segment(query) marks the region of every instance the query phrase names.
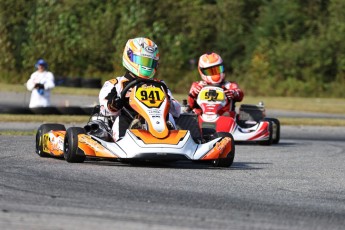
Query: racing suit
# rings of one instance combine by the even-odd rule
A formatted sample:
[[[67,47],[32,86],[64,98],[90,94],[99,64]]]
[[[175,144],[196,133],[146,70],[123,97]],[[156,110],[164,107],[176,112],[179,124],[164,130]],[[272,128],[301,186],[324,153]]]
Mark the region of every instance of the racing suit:
[[[218,85],[213,85],[211,86],[216,86],[222,88],[227,98],[227,104],[219,111],[219,115],[222,115],[227,112],[230,116],[234,118],[236,114],[235,109],[235,102],[239,102],[242,101],[244,94],[242,90],[241,90],[236,82],[223,81],[223,82]],[[192,83],[188,97],[188,104],[189,106],[196,114],[201,115],[202,111],[200,107],[197,103],[197,98],[200,91],[203,87],[209,85],[204,81],[197,81]]]
[[[99,94],[100,110],[100,114],[107,117],[111,117],[114,122],[112,126],[112,136],[114,141],[118,140],[118,139],[124,135],[127,128],[130,122],[128,119],[121,115],[121,110],[115,110],[109,107],[108,101],[111,100],[110,96],[115,91],[118,97],[120,97],[122,91],[126,86],[127,84],[136,79],[132,74],[128,72],[123,76],[117,77],[117,78],[106,81],[103,86]],[[169,120],[176,128],[174,118],[179,118],[180,114],[181,107],[178,101],[175,100],[172,95],[170,90],[168,88],[168,95],[170,96],[170,100]],[[126,98],[124,102],[124,106],[129,107],[128,100],[130,89],[126,95]],[[165,84],[162,80],[161,82]]]

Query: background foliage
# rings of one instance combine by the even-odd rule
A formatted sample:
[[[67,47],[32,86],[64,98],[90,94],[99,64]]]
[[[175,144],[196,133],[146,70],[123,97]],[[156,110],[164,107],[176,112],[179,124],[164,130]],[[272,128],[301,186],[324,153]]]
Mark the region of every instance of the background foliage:
[[[186,93],[192,81],[199,79],[195,64],[202,53],[211,51],[218,52],[224,59],[227,70],[227,79],[237,81],[244,90],[247,95],[340,97],[344,97],[345,75],[345,1],[340,0],[158,0],[0,0],[0,81],[10,83],[25,83],[37,59],[42,57],[48,61],[50,70],[57,76],[80,77],[100,77],[104,80],[124,74],[121,59],[124,44],[130,38],[142,36],[152,38],[160,48],[161,58],[158,77],[164,79],[172,90],[179,93]]]

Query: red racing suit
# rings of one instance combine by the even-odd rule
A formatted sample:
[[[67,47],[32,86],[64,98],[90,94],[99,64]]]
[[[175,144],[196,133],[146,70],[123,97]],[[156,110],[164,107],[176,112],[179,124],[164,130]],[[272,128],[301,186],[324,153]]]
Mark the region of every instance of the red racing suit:
[[[223,81],[222,83],[216,85],[212,85],[212,86],[216,86],[222,88],[224,91],[228,100],[227,104],[219,111],[219,115],[222,115],[227,112],[229,113],[231,117],[235,117],[236,114],[235,109],[235,102],[239,102],[242,101],[244,94],[242,90],[241,90],[236,82]],[[197,82],[193,82],[189,92],[188,99],[188,104],[191,109],[197,114],[199,115],[203,112],[202,111],[200,107],[197,103],[196,101],[199,93],[201,89],[205,86],[210,85],[203,81],[195,81]]]

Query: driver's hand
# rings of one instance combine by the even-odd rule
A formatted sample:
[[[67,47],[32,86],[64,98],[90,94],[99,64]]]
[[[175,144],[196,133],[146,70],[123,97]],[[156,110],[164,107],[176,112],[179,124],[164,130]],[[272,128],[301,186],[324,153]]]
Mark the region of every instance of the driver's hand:
[[[202,85],[198,84],[194,84],[190,90],[189,94],[190,92],[190,96],[191,94],[195,99],[203,87]]]
[[[122,109],[124,105],[123,99],[122,101],[119,97],[115,96],[110,100],[108,100],[108,108],[113,111],[118,111]]]
[[[230,100],[235,98],[238,97],[238,92],[234,90],[230,89],[228,89],[224,91],[225,94],[228,99]]]

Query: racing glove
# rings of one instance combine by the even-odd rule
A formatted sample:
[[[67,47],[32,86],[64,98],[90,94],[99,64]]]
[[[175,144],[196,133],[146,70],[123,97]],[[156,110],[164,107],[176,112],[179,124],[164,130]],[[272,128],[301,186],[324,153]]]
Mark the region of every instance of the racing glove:
[[[224,92],[227,98],[230,100],[237,98],[239,95],[237,91],[230,89],[226,89]]]
[[[192,96],[194,98],[196,98],[200,91],[203,87],[202,85],[198,84],[193,84],[191,88],[189,93],[191,97]]]
[[[108,100],[107,104],[108,108],[113,111],[117,111],[122,109],[124,105],[124,102],[118,97],[117,92],[115,87],[113,87],[109,94],[104,98]]]
[[[114,96],[110,101],[109,99],[107,104],[109,109],[113,111],[118,111],[122,109],[124,105],[123,99],[122,101],[120,98],[121,97]]]

